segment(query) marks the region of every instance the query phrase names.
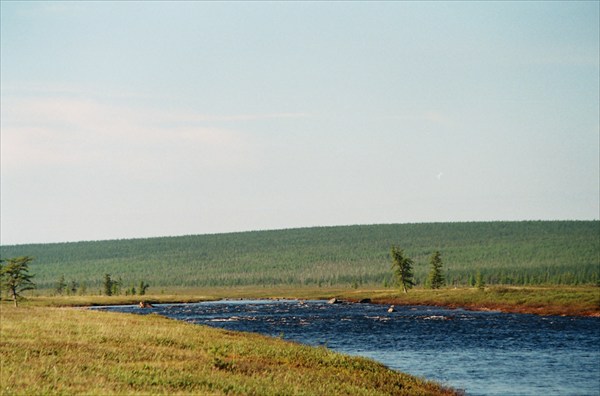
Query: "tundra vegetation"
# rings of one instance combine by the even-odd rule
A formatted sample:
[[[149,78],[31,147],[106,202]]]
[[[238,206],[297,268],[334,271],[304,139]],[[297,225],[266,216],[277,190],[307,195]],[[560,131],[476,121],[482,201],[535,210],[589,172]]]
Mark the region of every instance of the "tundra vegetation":
[[[62,278],[66,283],[75,282],[77,294],[106,294],[105,274],[111,274],[111,281],[121,282],[119,287],[111,287],[110,294],[124,294],[141,280],[150,284],[155,293],[162,290],[225,287],[254,287],[277,288],[285,287],[356,288],[392,288],[394,284],[393,274],[390,270],[390,246],[401,246],[406,255],[413,259],[413,280],[417,288],[428,283],[430,271],[429,261],[432,254],[438,250],[444,258],[442,274],[448,287],[505,286],[599,285],[600,221],[526,221],[522,222],[494,222],[402,224],[326,227],[221,234],[103,241],[0,246],[0,257],[36,256],[29,269],[36,275],[37,293],[53,293]]]
[[[172,320],[155,315],[133,315],[35,306],[29,303],[17,308],[3,304],[0,326],[0,352],[2,367],[0,374],[3,395],[22,394],[75,394],[98,395],[185,394],[214,395],[237,394],[252,395],[453,395],[457,392],[426,380],[390,370],[381,364],[365,358],[345,356],[324,348],[315,348],[261,335],[228,331]]]
[[[405,374],[394,372],[368,359],[343,356],[322,348],[313,348],[262,336],[232,332],[172,321],[155,315],[140,316],[60,309],[55,307],[115,304],[137,304],[141,294],[147,302],[190,302],[223,298],[278,298],[368,300],[378,303],[402,305],[422,304],[568,315],[598,315],[600,307],[599,283],[600,221],[581,222],[513,222],[420,224],[332,227],[127,240],[29,245],[0,246],[0,258],[36,256],[29,268],[39,286],[18,309],[6,301],[1,302],[0,343],[2,394],[297,394],[431,394],[456,394],[453,390]],[[413,282],[417,287],[407,295],[393,288],[394,272],[390,270],[390,247],[398,244],[412,258]],[[152,283],[152,294],[146,293]]]

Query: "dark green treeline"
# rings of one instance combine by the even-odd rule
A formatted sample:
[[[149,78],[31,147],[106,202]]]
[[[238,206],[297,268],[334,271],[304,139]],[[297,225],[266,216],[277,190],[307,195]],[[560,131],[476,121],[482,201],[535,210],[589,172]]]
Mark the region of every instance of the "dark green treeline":
[[[433,223],[323,227],[221,234],[87,242],[1,246],[0,255],[4,258],[27,255],[36,257],[30,269],[39,288],[53,289],[61,276],[85,286],[90,293],[101,289],[104,273],[121,278],[124,285],[137,284],[141,278],[154,288],[176,286],[187,287],[259,285],[269,286],[284,285],[354,286],[365,285],[392,286],[390,247],[397,244],[414,262],[414,273],[417,286],[427,281],[430,254],[440,250],[443,261],[443,271],[447,286],[474,285],[476,273],[480,271],[486,284],[540,285],[545,284],[599,284],[600,221],[526,221],[510,222]]]

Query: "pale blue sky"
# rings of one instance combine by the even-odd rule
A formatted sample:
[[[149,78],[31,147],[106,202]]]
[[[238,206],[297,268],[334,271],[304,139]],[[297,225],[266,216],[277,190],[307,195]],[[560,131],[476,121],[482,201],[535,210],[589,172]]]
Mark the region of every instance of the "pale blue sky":
[[[600,10],[598,2],[231,2],[1,2],[1,244],[197,234],[328,225],[454,221],[553,219],[599,219]]]

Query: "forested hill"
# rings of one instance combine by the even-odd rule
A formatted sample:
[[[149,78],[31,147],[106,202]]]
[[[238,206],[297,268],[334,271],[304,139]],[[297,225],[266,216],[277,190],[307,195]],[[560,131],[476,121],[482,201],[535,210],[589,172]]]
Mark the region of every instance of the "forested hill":
[[[123,287],[145,281],[152,287],[179,287],[255,285],[359,285],[364,284],[391,285],[390,246],[397,245],[415,261],[415,274],[418,282],[425,282],[429,268],[429,256],[436,250],[441,251],[445,274],[450,284],[463,285],[471,283],[479,270],[488,284],[597,284],[599,279],[600,253],[600,221],[528,221],[523,222],[479,222],[338,226],[220,234],[86,242],[0,246],[0,256],[6,258],[26,255],[36,257],[29,267],[39,288],[53,288],[62,275],[67,282],[74,281],[91,292],[98,292],[105,273],[122,280]]]

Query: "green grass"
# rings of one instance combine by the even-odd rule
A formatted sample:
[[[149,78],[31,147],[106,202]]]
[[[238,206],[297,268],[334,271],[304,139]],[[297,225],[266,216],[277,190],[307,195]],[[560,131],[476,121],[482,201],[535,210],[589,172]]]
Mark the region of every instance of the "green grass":
[[[455,393],[431,382],[393,371],[371,360],[341,355],[324,348],[314,348],[260,335],[233,332],[180,322],[155,315],[145,316],[91,311],[83,309],[40,307],[29,302],[18,308],[1,304],[0,344],[1,366],[0,379],[2,395],[25,394],[30,395],[61,394],[112,395],[170,394],[239,395],[447,395]]]

